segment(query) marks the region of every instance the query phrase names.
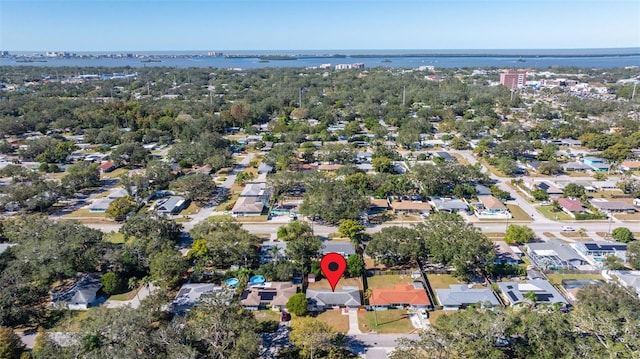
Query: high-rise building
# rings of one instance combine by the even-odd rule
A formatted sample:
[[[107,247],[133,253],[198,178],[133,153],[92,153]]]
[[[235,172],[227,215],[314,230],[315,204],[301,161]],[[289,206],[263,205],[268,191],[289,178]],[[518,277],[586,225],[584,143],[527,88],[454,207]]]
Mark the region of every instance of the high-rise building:
[[[500,74],[500,83],[510,89],[519,88],[526,86],[526,70],[509,70]]]

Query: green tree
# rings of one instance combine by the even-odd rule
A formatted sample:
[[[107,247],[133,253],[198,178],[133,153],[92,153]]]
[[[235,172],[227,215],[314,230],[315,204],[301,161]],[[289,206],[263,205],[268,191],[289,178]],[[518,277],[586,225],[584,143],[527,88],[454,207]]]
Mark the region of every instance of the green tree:
[[[120,290],[121,286],[121,281],[117,274],[113,272],[109,272],[104,274],[101,278],[102,290],[105,294],[110,295],[116,293]]]
[[[257,263],[259,251],[259,242],[258,238],[247,231],[239,224],[234,222],[229,219],[215,222],[202,222],[195,226],[190,232],[192,238],[194,238],[194,246],[188,255],[195,260],[217,268],[228,268],[232,265],[237,264],[245,264],[245,267],[250,267]]]
[[[167,288],[171,288],[175,287],[186,273],[188,268],[188,264],[180,252],[170,249],[164,249],[164,250],[151,256],[149,266],[151,276],[153,280]]]
[[[627,228],[625,227],[618,227],[612,231],[611,235],[616,241],[624,243],[628,243],[635,240],[633,233]]]
[[[277,231],[277,239],[284,241],[290,241],[300,237],[313,235],[313,230],[308,222],[302,221],[293,221],[285,225],[280,226]]]
[[[535,234],[531,228],[525,225],[522,226],[510,224],[507,229],[504,239],[506,243],[511,244],[522,244],[527,243],[531,241],[535,238]]]
[[[25,348],[25,347],[18,335],[14,333],[13,329],[6,327],[0,327],[0,358],[13,359],[17,359],[21,358],[21,355]]]
[[[86,188],[99,186],[100,182],[100,173],[97,164],[91,163],[84,161],[80,161],[70,166],[61,181],[62,184],[74,191]]]
[[[428,253],[425,242],[418,235],[417,231],[413,228],[409,228],[396,226],[382,228],[379,232],[373,234],[371,239],[367,245],[365,252],[368,256],[372,257],[375,261],[389,267],[404,265],[416,263],[420,258],[425,257]]]
[[[353,254],[348,256],[347,260],[347,264],[346,275],[351,278],[363,276],[365,269],[365,264],[363,258],[357,254]]]
[[[172,183],[172,188],[179,192],[183,193],[188,200],[205,201],[212,195],[216,188],[216,185],[211,176],[204,174],[196,173],[180,177]]]
[[[292,343],[301,349],[303,357],[308,357],[312,359],[320,351],[328,350],[335,340],[335,334],[332,328],[325,322],[315,318],[305,317],[306,318],[301,318],[293,322],[290,334],[290,339]]]
[[[304,293],[297,293],[290,297],[286,304],[286,307],[289,312],[293,313],[298,316],[305,316],[308,312],[308,303]]]
[[[110,218],[117,220],[124,220],[127,214],[134,210],[136,208],[136,204],[131,199],[131,197],[120,197],[113,200],[109,205],[106,211],[106,215]]]
[[[627,258],[629,265],[633,268],[637,270],[640,270],[640,241],[634,241],[630,243],[629,242],[627,249]]]
[[[375,171],[379,173],[393,173],[394,168],[393,163],[391,159],[386,157],[377,157],[372,159],[372,166],[374,170]]]
[[[145,149],[141,143],[135,142],[128,142],[119,145],[113,150],[111,156],[113,160],[117,165],[122,167],[131,168],[135,166],[140,166],[145,165],[147,161],[149,156],[149,151]]]
[[[545,175],[556,175],[562,172],[562,169],[560,165],[557,161],[553,160],[546,162],[540,164],[538,168],[538,172]]]
[[[549,199],[549,195],[544,189],[540,188],[537,188],[533,190],[529,193],[534,197],[535,200],[541,201],[545,201]]]
[[[583,198],[586,196],[586,192],[584,187],[580,185],[578,185],[574,183],[568,183],[563,190],[563,197]]]

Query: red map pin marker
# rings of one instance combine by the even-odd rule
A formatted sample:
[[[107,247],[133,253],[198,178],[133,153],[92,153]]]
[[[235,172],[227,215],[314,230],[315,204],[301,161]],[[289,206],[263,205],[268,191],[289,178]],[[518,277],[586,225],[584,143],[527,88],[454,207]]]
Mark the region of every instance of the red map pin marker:
[[[325,255],[322,257],[320,264],[321,269],[324,275],[328,280],[330,284],[333,292],[335,288],[341,277],[345,271],[347,266],[345,258],[341,255],[337,253],[333,252]]]

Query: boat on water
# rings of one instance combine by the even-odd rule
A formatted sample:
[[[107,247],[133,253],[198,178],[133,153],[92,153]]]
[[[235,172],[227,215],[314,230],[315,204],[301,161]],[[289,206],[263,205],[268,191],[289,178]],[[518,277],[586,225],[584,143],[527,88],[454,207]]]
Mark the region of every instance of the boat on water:
[[[516,61],[519,62],[526,62],[526,59],[520,58]]]

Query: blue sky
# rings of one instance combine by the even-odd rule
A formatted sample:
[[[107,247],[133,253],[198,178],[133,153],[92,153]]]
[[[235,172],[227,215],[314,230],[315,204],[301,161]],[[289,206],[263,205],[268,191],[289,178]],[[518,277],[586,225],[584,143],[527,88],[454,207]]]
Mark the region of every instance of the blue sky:
[[[0,0],[0,50],[19,51],[107,51],[200,50],[221,51],[225,50],[404,49],[540,49],[640,47],[640,0],[479,0],[287,0],[283,1],[253,0]]]

